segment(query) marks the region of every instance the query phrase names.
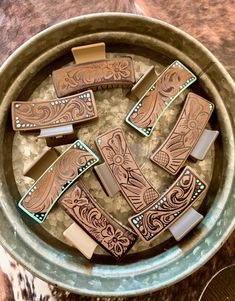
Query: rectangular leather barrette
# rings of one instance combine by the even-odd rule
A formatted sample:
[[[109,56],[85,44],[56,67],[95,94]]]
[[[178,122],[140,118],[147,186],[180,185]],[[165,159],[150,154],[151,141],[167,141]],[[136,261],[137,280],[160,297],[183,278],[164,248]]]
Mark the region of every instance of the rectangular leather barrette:
[[[23,132],[30,131],[34,131],[39,132],[40,130],[39,138],[46,138],[48,146],[53,146],[63,143],[61,137],[69,137],[65,135],[73,136],[74,130],[73,126],[93,119],[97,117],[97,110],[92,89],[87,91],[71,96],[59,99],[38,102],[28,101],[29,102],[21,101],[14,101],[11,108],[12,114],[12,125],[14,130]],[[65,139],[65,143],[69,141]]]
[[[106,165],[95,166],[95,170],[101,181],[104,187],[108,187],[107,191],[114,190],[115,193],[120,190],[127,201],[134,211],[138,212],[153,202],[158,198],[159,194],[147,180],[139,168],[130,150],[124,137],[124,134],[121,128],[115,128],[97,137],[96,142],[98,148],[104,160]],[[110,186],[115,186],[115,189],[109,189]]]
[[[36,221],[40,223],[43,222],[53,206],[66,189],[88,169],[98,161],[98,157],[81,141],[77,140],[59,157],[54,161],[57,156],[55,151],[52,149],[42,155],[35,166],[29,168],[29,170],[25,172],[25,175],[33,178],[37,178],[39,173],[41,174],[44,165],[49,165],[50,162],[53,162],[35,182],[21,199],[18,205],[21,209]]]
[[[98,244],[109,253],[117,260],[121,260],[131,248],[137,239],[137,235],[130,229],[129,229],[120,223],[109,214],[99,205],[95,199],[89,192],[81,181],[78,181],[71,186],[70,186],[60,198],[58,202],[68,215],[72,218],[75,223],[70,226],[63,234],[73,245],[89,259],[91,258]]]
[[[179,61],[175,61],[164,71],[158,77],[153,66],[136,84],[131,90],[131,94],[135,96],[139,100],[126,117],[126,122],[129,124],[145,136],[149,137],[157,123],[163,114],[171,104],[178,96],[181,93],[193,83],[196,81],[196,76]]]
[[[131,57],[124,57],[107,59],[106,56],[104,43],[99,43],[72,48],[72,51],[76,64],[56,70],[52,74],[53,82],[57,96],[61,97],[88,89],[96,90],[122,86],[123,87],[131,87],[135,81],[135,77],[132,59]]]
[[[164,231],[169,228],[169,229],[176,240],[180,240],[194,227],[202,220],[203,216],[191,207],[197,200],[204,198],[208,187],[205,181],[201,179],[193,169],[187,166],[178,178],[166,192],[147,208],[136,215],[129,218],[129,222],[141,239],[146,242],[150,242],[160,235]]]
[[[205,156],[210,146],[215,140],[219,133],[218,131],[205,130],[205,127],[214,109],[214,104],[203,98],[193,93],[189,93],[181,113],[173,129],[163,144],[154,152],[150,158],[151,160],[173,175],[177,174],[190,154],[193,153],[193,157],[196,159],[202,160]]]

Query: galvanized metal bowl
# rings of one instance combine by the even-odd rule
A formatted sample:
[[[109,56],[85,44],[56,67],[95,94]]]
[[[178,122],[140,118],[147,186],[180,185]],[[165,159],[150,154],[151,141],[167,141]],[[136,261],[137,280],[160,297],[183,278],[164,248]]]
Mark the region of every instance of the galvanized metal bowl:
[[[235,223],[234,148],[234,122],[233,118],[235,109],[233,102],[235,86],[231,78],[224,68],[212,54],[197,41],[187,34],[163,22],[153,19],[129,14],[115,13],[104,13],[84,16],[68,20],[52,27],[38,34],[22,46],[5,62],[0,71],[0,80],[1,84],[0,95],[1,100],[0,113],[0,179],[1,183],[0,196],[1,200],[0,207],[0,242],[16,260],[37,276],[64,289],[78,293],[96,296],[128,296],[149,293],[166,287],[188,276],[200,267],[214,255],[226,240],[234,228]],[[198,77],[200,87],[209,98],[214,100],[216,107],[216,112],[213,122],[220,131],[220,136],[216,148],[213,175],[207,199],[202,208],[205,218],[195,231],[180,243],[174,244],[166,251],[156,253],[152,250],[130,256],[121,264],[110,263],[105,257],[89,262],[57,240],[53,238],[39,226],[27,219],[22,219],[17,207],[19,193],[14,178],[12,164],[12,143],[14,134],[11,127],[10,108],[11,101],[31,93],[30,88],[34,89],[34,80],[38,74],[48,73],[54,61],[69,52],[71,47],[81,44],[86,44],[101,41],[108,43],[109,51],[136,53],[158,60],[158,56],[162,54],[170,60],[179,59],[189,67]]]

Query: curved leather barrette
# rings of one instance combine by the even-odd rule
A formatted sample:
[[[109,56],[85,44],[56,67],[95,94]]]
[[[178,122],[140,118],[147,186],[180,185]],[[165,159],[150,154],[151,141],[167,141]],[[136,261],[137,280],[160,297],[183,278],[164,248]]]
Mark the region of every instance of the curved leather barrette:
[[[37,222],[42,223],[45,219],[56,202],[66,189],[88,169],[99,161],[98,157],[81,141],[78,140],[57,158],[57,155],[54,149],[52,149],[43,154],[35,165],[25,172],[25,175],[35,179],[38,178],[30,188],[21,199],[18,205],[21,209]],[[43,172],[44,165],[51,165]],[[41,175],[38,179],[39,173]]]
[[[98,175],[103,185],[106,189],[106,191],[110,191],[112,188],[113,194],[120,190],[127,201],[134,211],[138,212],[143,209],[156,200],[159,196],[159,194],[148,181],[142,173],[137,164],[130,150],[124,137],[124,134],[121,128],[115,128],[97,137],[96,142],[98,148],[102,156],[106,163],[95,167],[96,174]]]
[[[162,73],[158,77],[154,67],[151,67],[149,71],[138,81],[131,91],[131,95],[133,95],[139,100],[127,116],[125,121],[145,136],[149,137],[157,123],[163,114],[176,98],[196,80],[196,76],[190,71],[179,61],[175,61]]]
[[[22,101],[16,101],[12,102],[11,110],[12,114],[12,126],[15,131],[27,132],[39,132],[40,130],[39,138],[46,138],[48,146],[54,146],[69,143],[71,138],[73,143],[78,138],[75,138],[73,125],[88,121],[97,117],[97,110],[92,89],[82,93],[68,97],[46,101],[36,102],[30,101],[26,102]]]
[[[159,236],[164,231],[169,228],[169,229],[176,240],[180,240],[194,227],[202,220],[203,216],[196,211],[191,207],[196,201],[204,198],[208,187],[206,183],[191,167],[187,166],[178,178],[166,192],[147,208],[136,215],[129,218],[129,222],[135,231],[143,241],[150,242]]]
[[[165,141],[153,154],[150,158],[151,160],[173,175],[177,174],[190,154],[196,159],[203,160],[209,148],[219,134],[218,131],[205,130],[206,125],[214,109],[214,104],[203,98],[193,93],[189,93],[188,95],[181,113],[173,129]]]
[[[137,238],[135,233],[117,221],[102,208],[81,182],[77,180],[81,174],[98,161],[97,156],[93,157],[93,153],[87,152],[84,145],[78,141],[74,144],[75,148],[71,147],[60,156],[55,149],[51,148],[38,159],[33,166],[29,168],[25,175],[34,179],[37,186],[31,187],[26,198],[23,197],[20,206],[23,210],[33,218],[40,223],[44,221],[53,205],[57,202],[61,207],[75,222],[65,230],[64,235],[87,259],[91,258],[98,244],[102,247],[118,260],[122,259],[133,245]],[[48,166],[47,172],[43,173],[46,168]],[[67,179],[72,179],[65,183]],[[72,150],[76,149],[77,153]]]
[[[98,244],[114,257],[117,260],[121,260],[126,255],[137,239],[137,235],[130,229],[121,224],[103,209],[80,181],[78,181],[66,190],[60,198],[58,202],[68,215],[72,218],[75,223],[70,226],[64,233],[64,236],[81,252],[89,259],[91,258],[97,245]]]
[[[113,58],[107,59],[105,51],[105,42],[72,48],[72,51],[76,64],[68,67],[66,67],[53,71],[52,76],[55,89],[57,96],[61,97],[75,93],[89,88],[93,90],[110,88],[115,87],[131,87],[135,81],[135,77],[133,63],[131,57]]]

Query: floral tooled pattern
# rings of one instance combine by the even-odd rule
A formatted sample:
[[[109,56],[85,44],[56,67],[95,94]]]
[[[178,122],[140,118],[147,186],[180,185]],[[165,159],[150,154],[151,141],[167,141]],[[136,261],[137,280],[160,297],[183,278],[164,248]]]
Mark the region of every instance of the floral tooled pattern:
[[[146,96],[142,99],[141,104],[139,103],[133,108],[132,113],[129,118],[131,123],[138,127],[138,128],[147,130],[153,127],[157,119],[169,103],[184,87],[188,83],[192,80],[192,74],[187,70],[182,68],[181,65],[173,65],[163,72],[159,79]]]
[[[115,257],[118,259],[122,258],[134,243],[136,239],[136,235],[120,224],[110,216],[98,205],[94,199],[90,194],[85,188],[81,182],[77,182],[61,197],[59,201],[64,210],[73,218],[75,222],[91,235],[99,244]]]
[[[207,188],[207,186],[195,173],[192,169],[186,168],[182,173],[178,180],[174,184],[170,189],[149,208],[135,216],[131,218],[130,222],[137,231],[145,240],[150,241],[171,225],[178,217],[196,201]]]
[[[137,165],[136,165],[124,140],[121,133],[120,132],[116,132],[107,142],[107,146],[103,146],[102,151],[103,155],[112,171],[115,176],[115,177],[120,184],[124,183],[128,183],[129,176],[128,175],[131,170],[136,169],[137,169]]]
[[[213,104],[195,94],[190,93],[188,97],[184,107],[178,121],[166,140],[158,150],[153,154],[151,159],[157,164],[164,168],[171,173],[176,174],[179,170],[187,158],[190,154],[193,148],[196,144],[202,133],[210,117],[213,110]]]
[[[96,117],[96,108],[94,100],[90,92],[86,92],[75,96],[46,102],[20,102],[14,103],[14,119],[16,129],[25,130],[40,129],[45,126],[48,127],[57,125],[61,125],[73,123],[77,123]]]
[[[116,255],[121,256],[123,252],[123,248],[127,248],[129,245],[129,239],[125,236],[123,235],[123,231],[122,231],[118,229],[114,229],[114,227],[110,225],[108,225],[102,232],[103,238],[104,236],[103,243],[108,249],[109,249],[113,250]]]
[[[78,65],[58,70],[54,72],[54,82],[58,90],[63,94],[68,92],[70,93],[76,90],[81,90],[86,87],[99,86],[103,84],[107,84],[111,85],[117,83],[134,83],[134,75],[133,70],[132,63],[130,58],[119,58],[117,59],[111,59]]]
[[[137,212],[145,207],[156,199],[159,195],[158,193],[145,178],[136,164],[124,138],[123,132],[119,129],[114,129],[98,138],[98,142],[101,138],[101,144],[97,144],[103,156],[113,175],[117,181],[124,195],[129,203],[133,209]]]
[[[129,62],[125,60],[121,60],[117,61],[108,61],[106,65],[103,70],[104,72],[104,78],[107,79],[112,79],[116,81],[124,79],[130,77],[131,74]]]

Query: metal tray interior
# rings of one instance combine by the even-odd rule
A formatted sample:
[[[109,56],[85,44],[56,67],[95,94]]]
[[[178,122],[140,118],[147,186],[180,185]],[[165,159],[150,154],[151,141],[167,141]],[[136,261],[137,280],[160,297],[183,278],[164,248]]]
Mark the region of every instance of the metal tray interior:
[[[199,43],[186,34],[171,26],[159,21],[132,15],[115,13],[94,15],[76,18],[57,25],[39,34],[19,49],[2,67],[3,88],[1,110],[1,128],[0,132],[1,146],[0,158],[2,186],[0,192],[2,201],[0,213],[2,224],[0,235],[1,242],[17,260],[38,276],[63,288],[82,294],[106,296],[123,296],[147,293],[164,287],[182,279],[204,264],[220,247],[234,227],[234,193],[231,188],[234,177],[234,146],[233,125],[231,117],[234,84],[228,74],[216,59]],[[211,184],[206,199],[195,205],[205,217],[198,227],[183,239],[180,243],[176,243],[167,233],[150,245],[138,242],[128,256],[119,264],[99,248],[91,261],[87,260],[77,251],[66,243],[62,236],[63,229],[71,223],[58,208],[54,209],[43,226],[35,223],[20,212],[17,207],[17,203],[30,181],[22,177],[23,168],[28,165],[45,146],[45,142],[31,135],[22,136],[13,132],[11,125],[10,104],[11,100],[25,100],[45,97],[49,99],[55,97],[50,75],[52,71],[72,62],[70,47],[101,41],[106,41],[108,56],[131,55],[134,60],[137,78],[152,64],[156,64],[159,73],[175,59],[179,59],[197,75],[198,81],[178,98],[168,110],[157,126],[151,138],[144,138],[122,121],[134,103],[124,95],[127,91],[119,89],[95,92],[99,115],[99,120],[81,126],[78,131],[79,138],[96,151],[93,137],[114,126],[121,125],[126,133],[128,141],[143,171],[147,174],[148,178],[159,191],[163,191],[175,179],[150,162],[147,157],[166,137],[176,120],[185,97],[190,90],[206,98],[214,101],[216,108],[210,121],[210,127],[220,131],[220,135],[204,161],[195,163],[187,161]],[[120,220],[125,223],[132,213],[127,204],[120,195],[113,199],[107,198],[92,173],[88,172],[84,177],[87,185],[100,203],[111,213]],[[30,155],[25,150],[26,144]]]

